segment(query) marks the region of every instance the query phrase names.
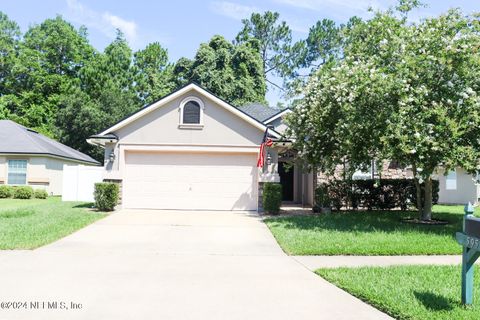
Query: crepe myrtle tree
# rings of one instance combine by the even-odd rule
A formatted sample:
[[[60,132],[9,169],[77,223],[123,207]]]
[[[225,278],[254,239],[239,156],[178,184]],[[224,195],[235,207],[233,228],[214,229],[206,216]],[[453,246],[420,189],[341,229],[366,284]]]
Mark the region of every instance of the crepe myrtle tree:
[[[301,156],[307,163],[324,171],[333,171],[338,164],[348,163],[352,171],[358,168],[366,168],[373,160],[394,159],[412,168],[417,189],[417,206],[421,220],[432,220],[432,178],[440,167],[450,170],[459,166],[472,173],[479,171],[480,147],[480,24],[479,15],[465,16],[458,10],[452,10],[442,15],[415,23],[408,22],[404,1],[396,9],[376,13],[372,19],[358,23],[344,34],[343,57],[321,67],[310,79],[303,92],[304,96],[300,104],[288,117],[289,133],[294,139]],[[420,183],[424,183],[424,196],[421,196]]]

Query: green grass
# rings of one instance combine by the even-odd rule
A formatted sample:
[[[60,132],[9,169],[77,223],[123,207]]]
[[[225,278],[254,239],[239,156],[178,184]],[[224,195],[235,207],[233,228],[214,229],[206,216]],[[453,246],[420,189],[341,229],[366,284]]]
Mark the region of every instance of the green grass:
[[[370,267],[354,268],[320,269],[315,272],[322,277],[364,301],[398,319],[439,319],[452,320],[480,319],[480,277],[476,277],[475,285],[474,304],[468,307],[461,306],[460,284],[461,266],[395,266],[393,267]]]
[[[0,249],[32,249],[50,243],[71,233],[105,216],[105,214],[88,211],[84,208],[91,206],[89,204],[78,202],[62,202],[59,197],[50,197],[46,199],[33,199],[29,200],[13,199],[0,199]]]
[[[432,217],[449,221],[449,225],[421,225],[402,222],[401,218],[416,217],[416,212],[387,211],[383,212],[378,211],[374,212],[362,211],[343,212],[328,214],[293,216],[269,218],[265,221],[278,242],[285,252],[292,255],[408,255],[461,254],[461,246],[456,243],[454,236],[456,232],[461,230],[463,214],[463,206],[444,206],[436,205]]]

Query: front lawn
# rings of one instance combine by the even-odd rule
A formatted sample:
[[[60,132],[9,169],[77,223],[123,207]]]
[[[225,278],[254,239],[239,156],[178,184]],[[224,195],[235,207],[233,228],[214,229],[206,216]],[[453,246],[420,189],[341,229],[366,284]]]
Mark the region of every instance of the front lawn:
[[[315,272],[322,277],[364,301],[398,319],[443,319],[448,320],[459,319],[480,319],[480,277],[476,277],[475,286],[474,302],[473,306],[465,307],[461,304],[461,295],[460,266],[395,266],[393,267],[372,267],[352,268],[320,269]]]
[[[434,209],[434,218],[450,221],[449,225],[436,225],[430,226],[405,223],[400,219],[411,216],[415,217],[417,212],[388,211],[384,212],[376,211],[371,212],[365,211],[337,212],[339,213],[268,218],[265,221],[278,242],[285,252],[291,255],[408,255],[461,254],[461,247],[454,239],[455,232],[462,230],[463,206],[444,206],[436,205]]]
[[[0,249],[32,249],[50,243],[71,233],[103,217],[104,214],[85,210],[90,205],[80,202],[62,202],[59,197],[50,197],[46,199],[32,199],[28,200],[12,199],[0,199]]]

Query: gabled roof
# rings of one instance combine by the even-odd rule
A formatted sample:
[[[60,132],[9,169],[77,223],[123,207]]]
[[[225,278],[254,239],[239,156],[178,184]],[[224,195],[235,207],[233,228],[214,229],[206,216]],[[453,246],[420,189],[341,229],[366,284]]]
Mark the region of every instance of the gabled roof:
[[[121,128],[164,105],[187,92],[192,90],[206,97],[215,102],[215,103],[231,112],[260,130],[265,131],[267,128],[265,124],[258,120],[258,119],[239,109],[227,102],[195,83],[190,83],[155,102],[141,109],[120,121],[114,125],[95,136],[97,138],[100,136],[104,136],[113,132]],[[269,129],[269,134],[275,138],[280,138],[281,134],[272,129]]]
[[[239,107],[238,108],[238,109],[248,114],[254,118],[261,122],[263,122],[276,114],[282,110],[272,108],[266,105],[265,105],[258,103],[252,103]]]
[[[292,110],[288,108],[283,110],[282,110],[270,117],[263,121],[266,124],[268,124],[280,117],[281,117],[286,114],[292,112]]]
[[[98,164],[100,163],[87,155],[71,148],[36,132],[36,131],[29,129],[10,120],[0,120],[0,154],[14,154],[37,155],[45,155],[54,156],[80,162],[92,164]]]

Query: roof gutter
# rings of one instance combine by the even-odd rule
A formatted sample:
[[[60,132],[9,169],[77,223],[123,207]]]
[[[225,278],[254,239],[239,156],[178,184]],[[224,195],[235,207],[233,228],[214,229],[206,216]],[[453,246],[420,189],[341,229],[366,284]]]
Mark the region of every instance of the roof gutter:
[[[105,135],[93,135],[86,139],[87,143],[91,144],[92,145],[99,146],[104,148],[106,143],[114,143],[118,142],[118,138],[116,135],[112,134],[109,134]]]
[[[46,153],[38,152],[40,153],[24,152],[0,152],[0,155],[19,156],[44,156],[61,159],[64,159],[80,163],[92,165],[101,165],[101,163],[97,161],[92,159],[93,161],[84,160],[76,158],[57,155],[57,154],[50,153]]]

